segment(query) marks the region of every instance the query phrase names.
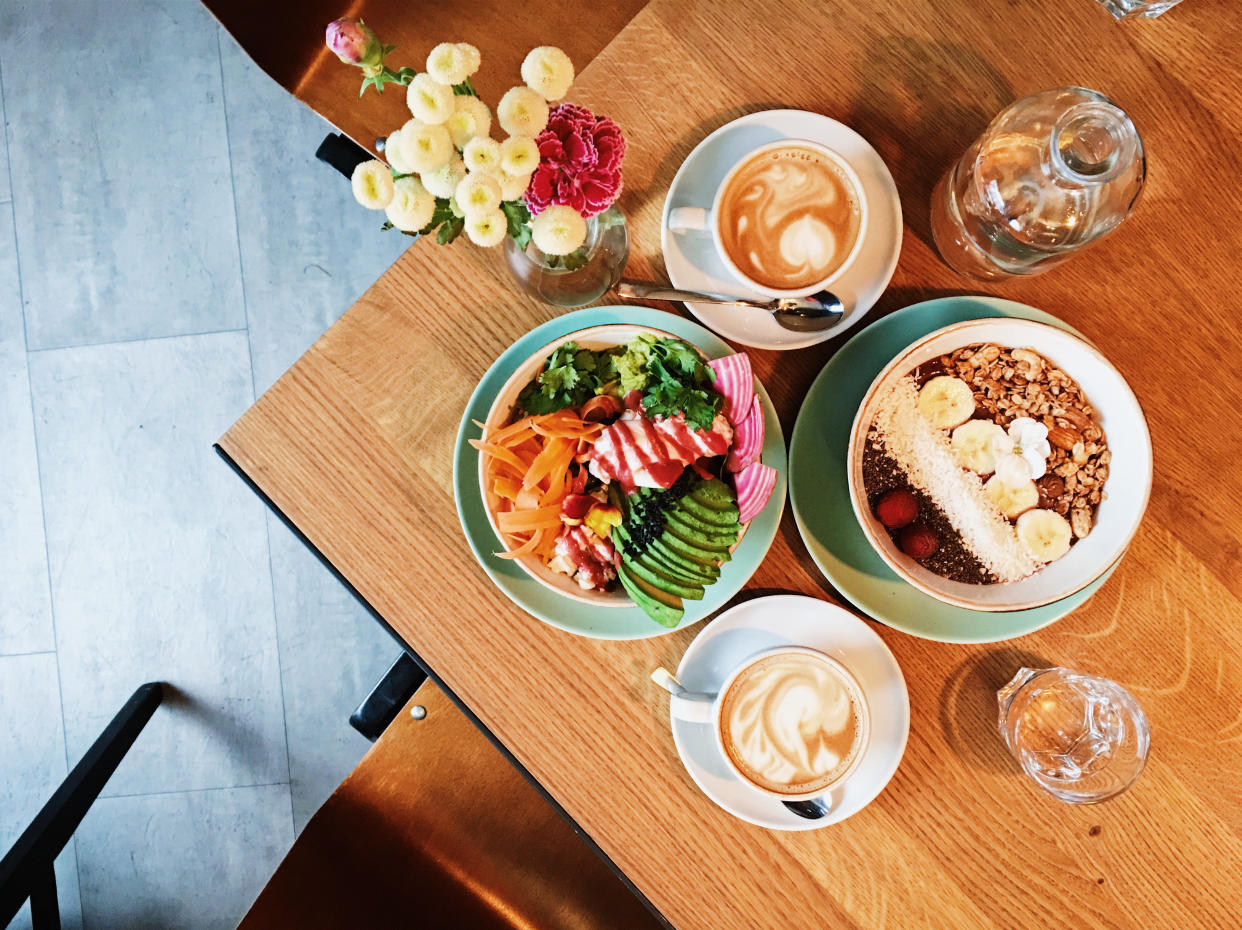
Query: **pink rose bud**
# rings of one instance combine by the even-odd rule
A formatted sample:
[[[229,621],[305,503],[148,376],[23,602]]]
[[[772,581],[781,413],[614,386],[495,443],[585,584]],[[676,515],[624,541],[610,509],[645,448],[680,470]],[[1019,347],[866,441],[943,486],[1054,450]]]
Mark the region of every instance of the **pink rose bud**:
[[[361,66],[373,66],[381,63],[383,57],[381,44],[373,31],[360,21],[348,19],[339,19],[329,24],[326,31],[326,45],[343,63]]]

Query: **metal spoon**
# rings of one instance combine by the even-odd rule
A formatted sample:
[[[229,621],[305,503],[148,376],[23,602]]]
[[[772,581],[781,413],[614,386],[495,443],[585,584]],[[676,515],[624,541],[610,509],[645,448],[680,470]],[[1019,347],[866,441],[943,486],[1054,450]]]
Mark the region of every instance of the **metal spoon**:
[[[711,702],[715,700],[715,695],[689,691],[678,680],[674,675],[662,667],[658,667],[651,674],[651,680],[675,697],[697,701]],[[804,818],[814,820],[827,816],[831,810],[831,796],[826,794],[819,797],[805,800],[780,802],[790,811]]]
[[[779,325],[792,331],[805,332],[823,331],[834,325],[844,314],[843,302],[829,291],[820,291],[806,297],[792,298],[779,298],[767,301],[755,301],[678,289],[655,283],[622,280],[615,287],[616,296],[626,300],[641,299],[674,300],[727,304],[769,311]]]

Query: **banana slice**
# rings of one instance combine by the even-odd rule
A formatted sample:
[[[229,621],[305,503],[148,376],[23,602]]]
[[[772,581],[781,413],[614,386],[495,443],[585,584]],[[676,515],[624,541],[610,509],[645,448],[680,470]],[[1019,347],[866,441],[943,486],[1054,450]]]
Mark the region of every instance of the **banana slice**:
[[[954,377],[941,375],[931,379],[919,391],[917,403],[919,412],[937,428],[951,429],[965,423],[974,414],[975,406],[972,389],[966,382]]]
[[[989,419],[969,420],[956,428],[951,435],[951,446],[962,466],[981,475],[987,475],[995,470],[995,462],[994,445],[998,438],[1003,439],[1007,435],[1004,429]]]
[[[1001,512],[1007,519],[1015,519],[1037,506],[1039,499],[1038,489],[1034,482],[1029,480],[1017,485],[1008,485],[997,475],[988,480],[984,487],[986,496]]]
[[[1017,521],[1016,530],[1019,539],[1037,559],[1048,562],[1058,559],[1069,551],[1072,535],[1071,526],[1067,520],[1052,510],[1034,509],[1022,514]]]

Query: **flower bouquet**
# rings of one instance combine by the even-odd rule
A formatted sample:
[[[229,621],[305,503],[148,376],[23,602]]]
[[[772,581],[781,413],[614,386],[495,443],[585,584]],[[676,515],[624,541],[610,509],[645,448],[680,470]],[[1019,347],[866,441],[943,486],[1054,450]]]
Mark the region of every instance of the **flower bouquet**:
[[[411,117],[383,141],[387,164],[377,159],[358,164],[351,177],[354,196],[363,207],[386,211],[386,228],[417,236],[434,235],[440,245],[454,241],[463,231],[477,246],[492,247],[511,237],[520,251],[530,244],[570,269],[587,240],[588,220],[609,210],[621,192],[625,139],[615,122],[574,104],[560,102],[576,77],[572,62],[562,50],[548,45],[532,49],[521,65],[522,84],[507,90],[496,106],[495,119],[506,138],[492,139],[493,113],[475,91],[470,79],[480,66],[480,51],[466,43],[443,43],[430,50],[423,73],[407,67],[394,71],[384,61],[394,47],[382,45],[372,30],[360,21],[342,19],[328,25],[327,46],[343,61],[364,71],[362,92],[371,85],[381,94],[386,83],[403,84]]]

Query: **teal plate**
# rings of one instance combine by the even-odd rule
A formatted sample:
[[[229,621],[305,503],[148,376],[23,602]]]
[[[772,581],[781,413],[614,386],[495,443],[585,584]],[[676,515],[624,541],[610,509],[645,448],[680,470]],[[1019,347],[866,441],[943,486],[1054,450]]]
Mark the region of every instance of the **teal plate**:
[[[1109,578],[1118,562],[1085,588],[1064,599],[1041,607],[1007,612],[978,612],[941,602],[906,583],[891,570],[867,540],[852,509],[847,476],[847,452],[853,421],[864,396],[881,370],[908,345],[941,327],[978,318],[1011,317],[1037,321],[1076,332],[1050,314],[1016,302],[993,298],[961,296],[936,299],[909,306],[867,326],[836,353],[819,374],[806,395],[793,430],[789,451],[791,504],[799,531],[814,561],[834,587],[865,613],[896,629],[932,640],[961,643],[996,642],[1027,634],[1056,621],[1081,605]]]
[[[596,607],[561,596],[530,577],[518,566],[493,554],[502,548],[487,518],[478,483],[477,453],[466,441],[482,434],[473,421],[484,421],[497,393],[517,367],[538,349],[558,338],[587,327],[621,323],[659,328],[691,343],[713,358],[733,353],[727,343],[697,323],[666,312],[638,306],[605,306],[588,308],[557,317],[526,334],[500,356],[483,377],[464,411],[454,453],[453,480],[459,517],[468,542],[483,570],[515,604],[544,622],[568,632],[601,639],[637,639],[663,635],[702,620],[725,606],[741,589],[761,563],[777,533],[786,495],[787,460],[783,433],[769,397],[761,384],[756,387],[765,413],[765,439],[761,460],[778,471],[778,479],[768,504],[751,523],[731,561],[725,564],[717,582],[706,589],[704,600],[686,603],[686,613],[677,628],[662,627],[637,608]]]

